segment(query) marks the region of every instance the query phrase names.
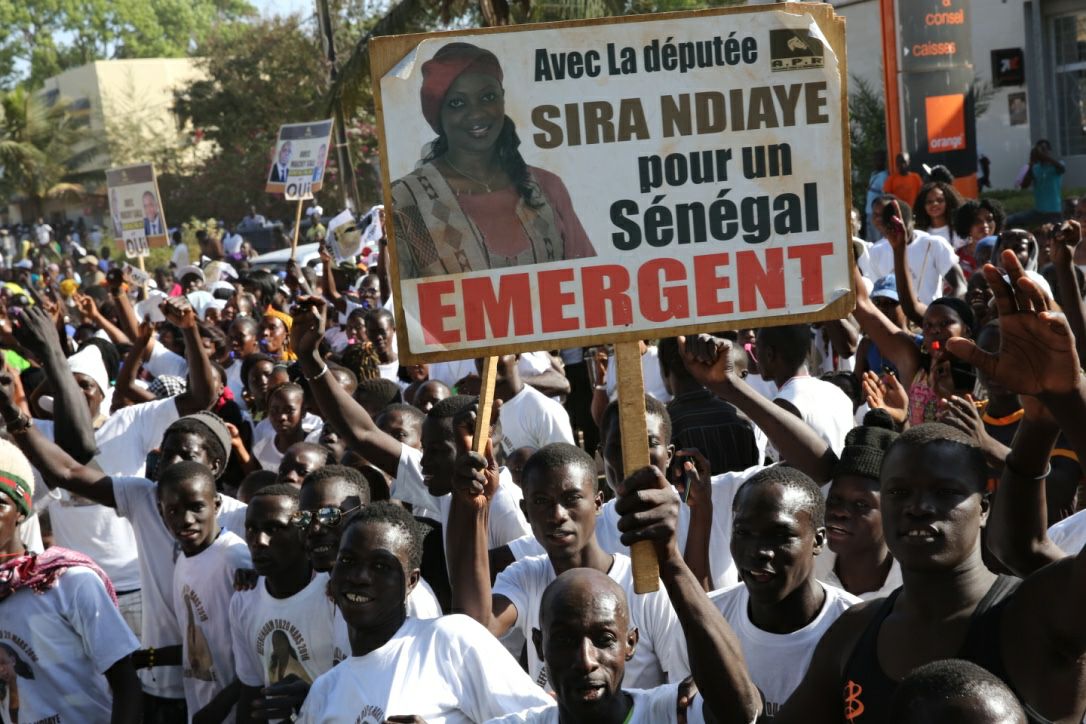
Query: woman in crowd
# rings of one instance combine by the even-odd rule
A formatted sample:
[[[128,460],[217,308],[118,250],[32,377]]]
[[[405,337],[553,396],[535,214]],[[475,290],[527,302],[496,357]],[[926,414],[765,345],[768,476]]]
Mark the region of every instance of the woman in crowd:
[[[594,249],[576,213],[568,191],[559,176],[525,163],[513,120],[506,115],[502,68],[494,53],[469,43],[456,42],[447,44],[422,65],[421,105],[424,118],[437,135],[421,165],[392,185],[400,276],[406,278],[456,273],[595,256]]]

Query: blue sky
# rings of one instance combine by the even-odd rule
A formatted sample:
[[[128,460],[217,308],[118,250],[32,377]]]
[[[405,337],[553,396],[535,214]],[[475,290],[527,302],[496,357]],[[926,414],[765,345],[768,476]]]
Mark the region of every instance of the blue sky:
[[[251,0],[262,15],[288,15],[294,13],[300,13],[304,16],[315,14],[315,0]]]

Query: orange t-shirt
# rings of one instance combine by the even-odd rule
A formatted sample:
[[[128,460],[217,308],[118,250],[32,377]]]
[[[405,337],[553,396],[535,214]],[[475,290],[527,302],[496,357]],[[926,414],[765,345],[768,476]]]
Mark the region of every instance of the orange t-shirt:
[[[917,196],[923,184],[921,177],[916,172],[910,172],[904,175],[898,173],[894,173],[888,176],[884,184],[883,189],[884,193],[893,194],[907,203],[911,206],[915,205]]]

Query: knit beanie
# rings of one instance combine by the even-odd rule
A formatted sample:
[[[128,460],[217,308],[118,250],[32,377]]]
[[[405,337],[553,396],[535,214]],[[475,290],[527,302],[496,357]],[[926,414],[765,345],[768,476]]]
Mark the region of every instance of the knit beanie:
[[[884,456],[898,435],[894,430],[865,424],[850,431],[846,436],[845,445],[833,473],[834,477],[851,474],[876,480],[879,479]]]
[[[198,423],[207,429],[219,442],[226,457],[229,458],[232,449],[230,433],[224,421],[217,414],[204,410],[180,418],[167,429],[166,434],[169,434],[171,428],[183,421],[188,420]],[[225,458],[222,465],[224,470],[227,461]]]

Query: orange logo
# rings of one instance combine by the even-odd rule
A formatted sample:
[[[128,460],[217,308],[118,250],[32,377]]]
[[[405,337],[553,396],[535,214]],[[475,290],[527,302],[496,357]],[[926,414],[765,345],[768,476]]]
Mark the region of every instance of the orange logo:
[[[928,149],[929,153],[938,153],[966,149],[965,126],[965,96],[961,94],[934,96],[925,98],[925,103]]]
[[[844,716],[846,721],[853,722],[864,713],[864,706],[862,702],[859,698],[863,690],[861,686],[850,679],[845,686]]]

